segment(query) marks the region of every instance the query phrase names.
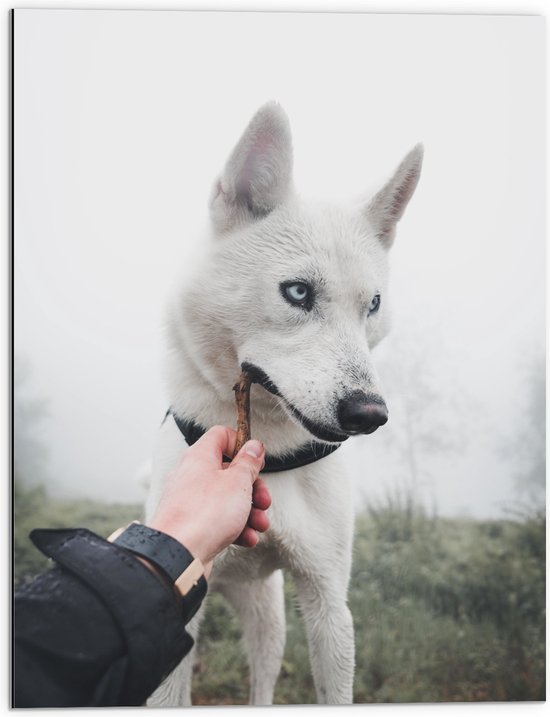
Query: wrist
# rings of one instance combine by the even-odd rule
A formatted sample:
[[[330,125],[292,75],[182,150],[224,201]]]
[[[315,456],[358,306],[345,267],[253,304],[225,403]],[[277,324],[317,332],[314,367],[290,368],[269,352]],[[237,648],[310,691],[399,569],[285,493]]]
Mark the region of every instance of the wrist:
[[[182,544],[172,536],[158,529],[143,525],[135,521],[129,525],[114,532],[108,539],[112,543],[129,552],[165,583],[172,587],[179,599],[186,617],[186,622],[193,616],[205,595],[207,588],[205,570],[201,560],[195,556]]]
[[[176,540],[193,555],[194,558],[198,558],[201,562],[204,568],[204,576],[207,581],[212,571],[213,556],[204,550],[205,541],[201,536],[190,530],[182,530],[180,525],[175,525],[166,521],[160,520],[154,518],[146,524],[151,528],[163,532]]]
[[[160,515],[154,515],[152,519],[146,523],[150,528],[163,532],[176,540],[188,550],[194,557],[200,559],[204,566],[213,560],[214,556],[208,545],[208,539],[212,530],[211,526],[207,526],[207,533],[204,524],[195,525],[195,523],[191,517],[184,518],[178,517],[174,519]]]

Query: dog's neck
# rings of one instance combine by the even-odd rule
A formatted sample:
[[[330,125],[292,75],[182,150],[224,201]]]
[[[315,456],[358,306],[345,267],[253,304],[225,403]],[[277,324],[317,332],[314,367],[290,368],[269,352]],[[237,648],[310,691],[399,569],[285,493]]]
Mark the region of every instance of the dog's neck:
[[[200,352],[191,352],[188,334],[180,331],[170,352],[168,363],[168,385],[170,405],[173,411],[181,416],[192,420],[205,428],[217,425],[236,427],[236,407],[233,387],[239,378],[240,370],[236,356],[230,348],[221,356],[201,356]],[[252,436],[262,441],[272,455],[282,455],[293,452],[312,441],[312,437],[304,428],[293,421],[281,405],[280,400],[258,385],[253,384],[251,388],[250,424]]]

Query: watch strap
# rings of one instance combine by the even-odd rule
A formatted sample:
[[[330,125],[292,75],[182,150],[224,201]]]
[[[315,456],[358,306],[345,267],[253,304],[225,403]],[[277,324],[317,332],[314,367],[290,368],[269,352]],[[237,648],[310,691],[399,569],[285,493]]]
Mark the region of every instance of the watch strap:
[[[137,522],[133,522],[114,538],[111,542],[132,552],[150,561],[165,573],[170,580],[175,583],[181,575],[195,559],[191,553],[178,541],[165,533],[148,527]]]
[[[204,574],[204,567],[200,559],[194,557],[179,541],[164,533],[134,521],[125,528],[120,528],[111,535],[108,540],[119,547],[123,548],[148,561],[173,583],[181,599],[183,611],[187,623],[196,612],[207,592],[207,584]]]

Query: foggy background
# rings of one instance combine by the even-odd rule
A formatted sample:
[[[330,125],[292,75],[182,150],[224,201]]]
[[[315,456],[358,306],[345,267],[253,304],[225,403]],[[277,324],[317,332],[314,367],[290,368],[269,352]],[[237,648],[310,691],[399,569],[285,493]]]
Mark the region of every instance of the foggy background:
[[[208,231],[207,201],[212,183],[254,111],[268,99],[278,100],[290,116],[295,150],[295,185],[301,193],[336,200],[376,191],[415,142],[425,143],[425,162],[419,186],[399,226],[392,257],[393,332],[374,352],[390,413],[390,423],[371,436],[351,439],[342,448],[354,476],[358,508],[401,490],[439,514],[497,518],[520,504],[544,501],[545,395],[544,197],[545,177],[544,19],[532,17],[498,17],[100,11],[17,11],[15,19],[15,214],[14,218],[15,422],[16,471],[27,484],[45,483],[52,495],[132,502],[145,497],[141,468],[150,457],[156,431],[169,404],[162,380],[164,308],[174,280],[192,270],[194,258]]]

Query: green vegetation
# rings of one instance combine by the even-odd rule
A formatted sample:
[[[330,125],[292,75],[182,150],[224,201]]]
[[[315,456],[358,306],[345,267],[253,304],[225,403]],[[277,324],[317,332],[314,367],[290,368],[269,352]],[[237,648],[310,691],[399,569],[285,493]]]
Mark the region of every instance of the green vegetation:
[[[401,702],[545,700],[545,516],[541,513],[500,521],[472,521],[431,518],[411,505],[390,503],[357,518],[350,600],[356,631],[355,702]],[[14,569],[17,582],[26,579],[47,564],[25,536],[34,527],[86,526],[103,536],[140,514],[139,506],[111,506],[90,502],[61,502],[49,500],[43,489],[15,490],[15,528]],[[240,647],[238,622],[223,599],[215,594],[210,597],[195,669],[194,700],[202,704],[234,704],[247,702],[248,682],[246,659]],[[288,633],[284,660],[274,699],[277,703],[306,704],[315,702],[304,631],[298,612],[291,579],[287,577],[286,590]]]
[[[350,603],[356,626],[357,656],[355,699],[360,702],[545,700],[545,514],[531,516],[520,521],[487,521],[483,522],[431,519],[408,506],[403,508],[391,506],[358,519]]]
[[[32,529],[41,528],[85,527],[105,538],[117,528],[135,519],[139,520],[144,508],[139,505],[106,504],[89,500],[59,501],[49,498],[43,486],[27,489],[16,479],[14,485],[13,533],[14,537],[13,554],[14,583],[18,585],[30,579],[50,564],[48,559],[35,548],[28,536]]]

